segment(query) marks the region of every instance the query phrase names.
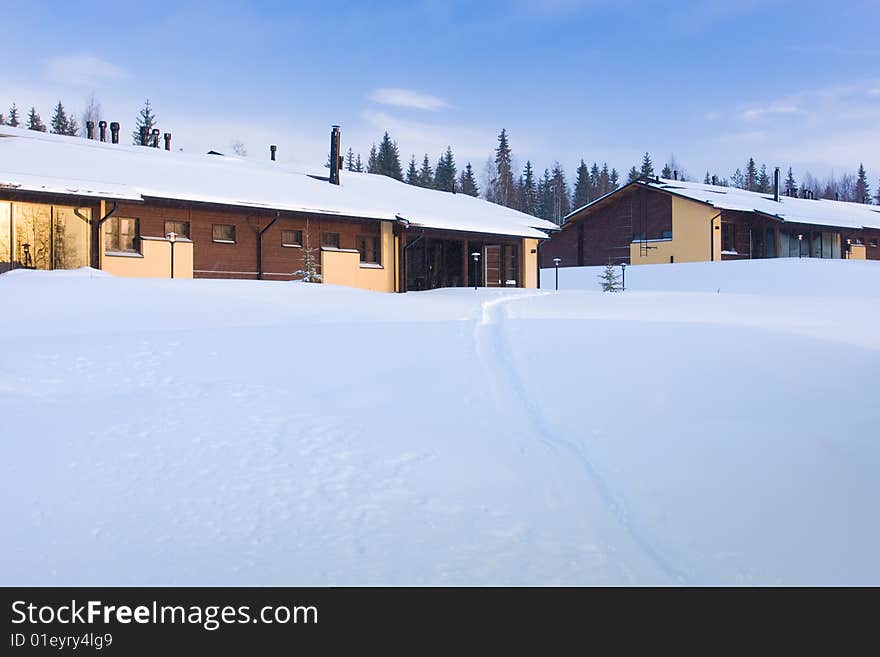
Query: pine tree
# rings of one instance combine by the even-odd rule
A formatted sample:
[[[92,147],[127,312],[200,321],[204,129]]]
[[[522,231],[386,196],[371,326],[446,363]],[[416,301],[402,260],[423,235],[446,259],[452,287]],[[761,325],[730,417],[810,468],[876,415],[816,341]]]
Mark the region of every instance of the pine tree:
[[[744,189],[751,191],[758,191],[758,172],[756,163],[754,158],[750,158],[747,164],[744,181],[745,186]]]
[[[603,292],[617,292],[622,291],[621,278],[616,269],[609,261],[601,275],[599,275],[600,285]]]
[[[386,130],[379,145],[376,161],[379,173],[398,180],[403,180],[403,176],[397,143],[392,141]]]
[[[669,180],[673,178],[673,170],[668,162],[666,163],[663,168],[661,172],[661,178]]]
[[[357,172],[363,172],[364,170],[364,166],[362,162],[361,155],[358,153],[355,163],[355,168],[353,169]]]
[[[762,164],[757,180],[757,191],[761,193],[770,193],[772,190],[772,186],[769,174],[768,175],[766,164]]]
[[[377,149],[375,144],[372,144],[367,164],[367,173],[376,174],[380,173],[378,163],[378,156]]]
[[[5,116],[1,111],[0,114],[0,125],[4,125],[6,124],[6,120]]]
[[[870,204],[871,202],[870,190],[866,171],[862,162],[858,170],[855,191],[855,199],[857,203]]]
[[[875,199],[878,205],[880,205],[880,180],[878,180],[878,183],[877,192],[875,196]]]
[[[652,160],[648,152],[646,152],[643,158],[642,164],[641,166],[640,175],[644,177],[655,177],[655,172],[653,166]]]
[[[709,173],[707,169],[706,174],[703,183],[706,184],[711,184],[711,179]]]
[[[407,183],[412,185],[416,185],[418,181],[418,172],[416,167],[416,163],[414,154],[413,154],[409,163],[405,179]]]
[[[51,129],[51,133],[55,134],[64,135],[69,134],[69,127],[67,115],[60,100],[59,100],[50,123]]]
[[[591,201],[590,186],[590,175],[589,170],[583,159],[581,159],[576,173],[576,180],[572,198],[572,208],[580,208],[586,205]]]
[[[628,174],[628,183],[631,183],[637,180],[641,175],[638,169],[634,165],[630,170]]]
[[[448,146],[445,153],[439,158],[434,178],[434,187],[439,190],[446,191],[454,191],[456,176],[457,172],[451,147]]]
[[[595,161],[590,169],[589,182],[589,198],[591,202],[601,196],[600,189],[600,182],[601,174],[597,163]]]
[[[346,155],[345,159],[346,169],[349,171],[355,171],[355,163],[353,149],[349,148]]]
[[[429,156],[425,153],[417,178],[417,185],[426,188],[432,188],[434,185],[434,172],[430,164]]]
[[[537,187],[538,205],[537,217],[550,221],[554,221],[554,208],[553,185],[550,176],[549,170],[545,169],[543,177],[538,183]]]
[[[797,195],[798,186],[793,175],[792,168],[789,166],[786,179],[784,183],[784,194],[787,196],[792,197]]]
[[[512,170],[512,157],[511,150],[508,140],[506,129],[502,129],[498,139],[498,145],[495,151],[495,175],[490,183],[493,188],[492,195],[493,201],[503,206],[512,207],[516,203],[514,182]]]
[[[603,196],[612,191],[609,172],[607,163],[604,163],[600,174],[598,187],[600,196]]]
[[[611,173],[609,177],[609,192],[614,191],[619,188],[619,174],[616,169],[617,168],[612,168]]]
[[[562,224],[564,218],[569,214],[571,209],[570,202],[570,198],[563,168],[559,162],[556,162],[551,173],[551,178],[553,186],[554,214],[554,221],[558,224]]]
[[[144,106],[140,111],[136,123],[136,127],[132,134],[133,145],[141,145],[141,128],[145,126],[148,139],[153,129],[157,128],[157,119],[153,112],[149,99],[146,98]]]
[[[37,131],[46,132],[47,130],[46,126],[42,122],[40,116],[36,111],[34,107],[32,107],[28,115],[27,124],[28,129]]]
[[[526,214],[536,215],[538,202],[537,189],[533,168],[530,161],[527,161],[520,179],[518,187],[519,195],[519,209]]]
[[[461,193],[476,197],[479,195],[479,190],[475,178],[471,163],[468,163],[463,171],[462,171],[459,185]]]
[[[19,113],[17,107],[15,103],[13,103],[9,111],[8,116],[8,124],[13,127],[20,127]]]

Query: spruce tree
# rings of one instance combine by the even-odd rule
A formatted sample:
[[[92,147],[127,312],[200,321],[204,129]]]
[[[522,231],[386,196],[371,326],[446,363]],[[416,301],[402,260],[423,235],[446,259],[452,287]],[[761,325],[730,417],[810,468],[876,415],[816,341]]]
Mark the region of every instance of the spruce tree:
[[[646,177],[655,177],[655,172],[653,166],[652,159],[647,151],[644,155],[640,171],[640,175]]]
[[[709,173],[707,169],[706,174],[703,183],[706,184],[711,184],[711,179]]]
[[[392,141],[386,130],[379,145],[376,161],[379,173],[398,180],[403,180],[403,176],[397,143]]]
[[[772,190],[772,186],[770,177],[767,171],[766,164],[762,164],[757,180],[757,191],[761,193],[770,193]]]
[[[758,191],[758,172],[756,163],[754,158],[749,158],[747,165],[744,179],[745,189],[749,191]]]
[[[475,178],[471,163],[468,163],[462,172],[459,185],[461,193],[476,197],[479,195],[479,190]]]
[[[589,182],[589,200],[592,201],[596,199],[600,196],[600,182],[601,174],[597,163],[595,161],[590,169]]]
[[[353,169],[357,172],[363,172],[364,170],[364,166],[362,162],[361,155],[358,153],[355,163],[355,168]]]
[[[792,197],[797,195],[798,186],[795,179],[793,175],[792,169],[793,168],[789,167],[784,185],[784,194],[787,196]]]
[[[668,162],[666,163],[662,169],[660,177],[668,180],[673,178],[673,170]]]
[[[619,174],[616,169],[617,168],[612,168],[609,178],[609,192],[614,191],[619,188]]]
[[[621,277],[612,263],[609,261],[601,275],[599,275],[600,285],[604,292],[617,292],[622,291]]]
[[[4,125],[6,124],[6,120],[5,116],[1,111],[0,114],[0,125]]]
[[[871,202],[870,190],[866,171],[862,162],[859,167],[857,177],[855,189],[855,199],[857,203],[870,204]]]
[[[416,185],[418,181],[418,172],[416,167],[416,163],[414,154],[413,154],[409,163],[405,179],[407,183],[412,185]]]
[[[556,162],[551,173],[551,178],[553,187],[554,219],[555,223],[562,225],[563,220],[569,213],[571,209],[570,202],[570,198],[563,168],[559,162]]]
[[[550,176],[549,170],[545,169],[543,177],[539,182],[537,187],[538,205],[538,211],[537,216],[543,219],[550,221],[554,221],[554,209],[553,186]]]
[[[27,124],[28,129],[37,131],[46,132],[47,130],[46,126],[42,122],[40,116],[36,111],[34,107],[32,107],[28,115]]]
[[[586,205],[591,201],[590,186],[590,175],[589,170],[583,159],[581,159],[576,174],[576,180],[572,198],[572,207],[577,209]]]
[[[518,187],[519,195],[519,209],[526,214],[536,215],[538,202],[536,180],[535,182],[534,172],[530,161],[527,161],[520,179]]]
[[[136,122],[136,126],[132,134],[133,145],[141,145],[141,127],[145,127],[149,139],[153,129],[157,128],[157,119],[152,109],[149,99],[146,99],[144,106],[140,111]]]
[[[607,194],[611,191],[610,174],[608,168],[607,163],[604,163],[600,174],[598,187],[599,191],[599,196],[603,196]]]
[[[492,198],[498,204],[512,208],[516,204],[514,180],[512,170],[512,154],[505,128],[501,130],[498,139],[498,145],[495,151],[495,175],[490,183],[493,188]]]
[[[56,106],[50,123],[52,134],[67,135],[69,132],[69,127],[67,115],[60,100]]]
[[[378,163],[378,156],[377,149],[375,144],[372,144],[367,164],[367,173],[376,174],[380,173]]]
[[[434,178],[434,187],[439,190],[446,191],[454,191],[457,170],[455,164],[451,147],[448,146],[444,154],[439,158]]]
[[[880,205],[880,180],[878,180],[878,183],[877,192],[875,196],[875,199],[878,205]]]
[[[355,163],[353,149],[349,148],[346,155],[345,160],[346,169],[349,171],[355,171]]]
[[[630,170],[628,174],[628,183],[631,183],[639,179],[640,175],[641,175],[638,169],[634,165]]]
[[[13,103],[9,111],[7,121],[10,126],[15,127],[19,127],[20,125],[19,113],[17,107],[15,103]]]
[[[429,156],[425,153],[417,178],[417,185],[427,188],[432,188],[434,185],[434,172],[430,164]]]

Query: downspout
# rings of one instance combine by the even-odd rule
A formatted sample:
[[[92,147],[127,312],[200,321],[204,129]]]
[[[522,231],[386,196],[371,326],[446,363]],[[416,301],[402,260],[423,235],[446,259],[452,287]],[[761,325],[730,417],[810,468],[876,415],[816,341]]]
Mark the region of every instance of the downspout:
[[[721,217],[722,212],[720,210],[717,214],[710,219],[710,262],[714,261],[714,232],[715,228],[714,223],[715,219],[717,219]]]
[[[257,266],[258,270],[257,279],[262,281],[263,277],[263,268],[262,245],[263,234],[270,229],[279,218],[279,212],[276,211],[275,215],[271,221],[262,229],[258,231],[257,248]]]
[[[100,247],[102,234],[101,229],[103,225],[118,209],[118,203],[114,201],[111,209],[102,217],[97,222],[91,221],[87,221],[92,227],[92,233],[90,261],[92,268],[96,269],[100,269]]]

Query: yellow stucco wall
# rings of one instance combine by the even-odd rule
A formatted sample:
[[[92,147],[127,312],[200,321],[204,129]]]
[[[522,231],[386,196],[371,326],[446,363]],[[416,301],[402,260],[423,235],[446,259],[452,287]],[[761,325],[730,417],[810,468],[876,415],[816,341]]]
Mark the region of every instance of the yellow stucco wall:
[[[866,260],[866,248],[864,244],[851,244],[849,254],[847,255],[847,259]]]
[[[395,273],[396,251],[391,222],[383,221],[381,225],[381,266],[361,264],[359,251],[353,250],[341,250],[321,248],[321,263],[322,283],[340,285],[383,292],[395,292]]]
[[[523,258],[523,267],[522,284],[524,288],[530,288],[534,289],[538,287],[537,274],[537,253],[538,239],[525,238],[522,240]],[[534,249],[535,253],[531,253]]]
[[[716,225],[720,227],[720,217],[715,217],[718,213],[714,208],[686,199],[672,196],[672,239],[649,241],[647,252],[643,251],[639,242],[632,242],[630,249],[630,264],[650,264],[669,263],[671,257],[675,263],[709,261],[711,256],[710,245],[713,231],[715,236],[714,242],[715,260],[721,260],[720,229],[715,230]]]
[[[141,254],[133,254],[115,255],[111,253],[106,253],[102,244],[101,255],[101,269],[111,274],[126,277],[146,277],[171,278],[171,245],[170,241],[160,238],[140,238]],[[193,244],[189,241],[176,241],[174,248],[174,278],[193,278]],[[102,243],[104,238],[102,232]]]

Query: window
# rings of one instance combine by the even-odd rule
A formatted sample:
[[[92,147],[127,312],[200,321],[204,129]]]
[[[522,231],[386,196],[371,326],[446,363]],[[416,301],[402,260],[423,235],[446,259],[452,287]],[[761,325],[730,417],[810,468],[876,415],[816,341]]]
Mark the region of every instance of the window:
[[[661,239],[672,239],[672,231],[671,229],[669,230],[663,230],[661,234]]]
[[[138,220],[133,218],[111,217],[105,224],[105,252],[130,253],[139,253],[138,236]]]
[[[227,243],[235,243],[236,239],[236,228],[234,225],[220,224],[212,224],[212,238],[214,242]]]
[[[729,252],[736,252],[735,243],[735,225],[728,223],[722,223],[721,230],[721,245],[722,251]]]
[[[632,239],[632,241],[642,241],[646,239],[645,235],[647,235],[643,232],[639,233],[634,233]]]
[[[282,246],[289,247],[298,247],[302,246],[302,240],[303,232],[300,230],[282,230],[281,235]]]
[[[870,242],[870,246],[874,248],[878,247],[878,240],[877,238],[873,238]]]
[[[358,237],[358,249],[360,253],[360,262],[364,263],[381,264],[380,251],[380,240],[379,236],[364,236],[362,235]]]
[[[167,235],[172,232],[178,237],[190,238],[190,223],[187,221],[178,221],[166,220],[164,224],[164,234]]]
[[[340,248],[340,238],[339,233],[325,232],[321,234],[321,246],[323,247]]]

